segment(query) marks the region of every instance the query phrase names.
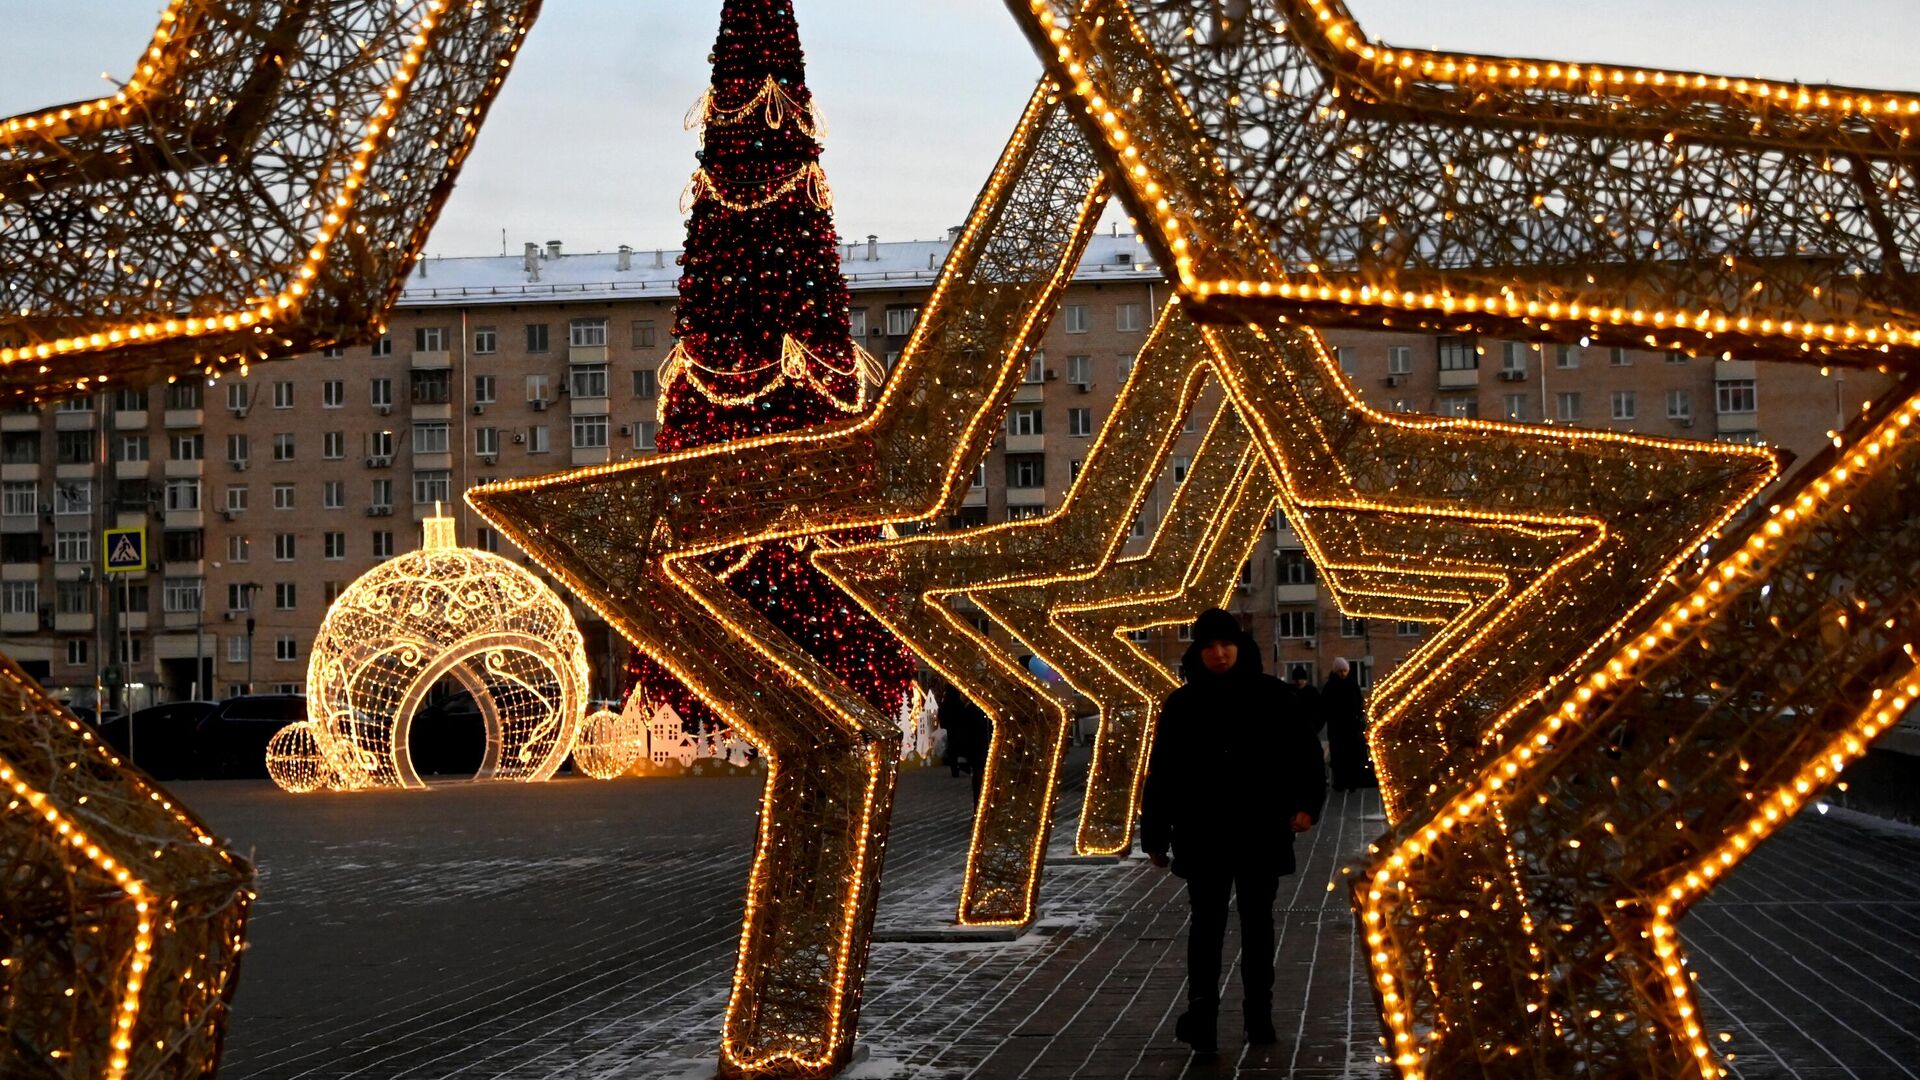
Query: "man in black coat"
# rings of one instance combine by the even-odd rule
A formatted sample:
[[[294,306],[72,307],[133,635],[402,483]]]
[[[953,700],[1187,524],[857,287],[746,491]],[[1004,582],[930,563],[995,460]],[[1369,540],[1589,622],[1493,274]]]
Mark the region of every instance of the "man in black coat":
[[[1275,1040],[1271,1010],[1274,948],[1273,904],[1281,876],[1294,872],[1294,836],[1316,823],[1326,797],[1323,759],[1313,720],[1301,715],[1300,698],[1280,680],[1263,674],[1257,647],[1231,614],[1212,608],[1197,617],[1182,668],[1186,683],[1167,698],[1158,721],[1141,805],[1142,846],[1157,866],[1168,866],[1186,882],[1192,912],[1188,944],[1189,1008],[1176,1025],[1176,1035],[1200,1054],[1216,1051],[1221,957],[1230,894],[1237,893],[1242,933],[1242,964],[1247,1041],[1266,1044]]]
[[[1330,762],[1334,790],[1341,791],[1377,786],[1373,778],[1365,732],[1365,707],[1362,693],[1347,661],[1341,658],[1334,660],[1331,674],[1320,694],[1321,707],[1326,719]]]

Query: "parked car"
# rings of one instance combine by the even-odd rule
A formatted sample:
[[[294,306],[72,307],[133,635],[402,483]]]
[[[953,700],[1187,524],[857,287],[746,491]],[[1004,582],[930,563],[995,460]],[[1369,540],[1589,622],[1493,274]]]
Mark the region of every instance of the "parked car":
[[[217,703],[205,701],[179,701],[166,703],[137,711],[128,718],[113,713],[97,728],[108,744],[156,779],[186,779],[196,777],[201,771],[197,746],[199,725],[217,707]]]
[[[266,778],[265,754],[267,743],[278,731],[290,724],[308,718],[305,695],[245,695],[224,700],[199,722],[196,741],[203,776],[210,778]]]

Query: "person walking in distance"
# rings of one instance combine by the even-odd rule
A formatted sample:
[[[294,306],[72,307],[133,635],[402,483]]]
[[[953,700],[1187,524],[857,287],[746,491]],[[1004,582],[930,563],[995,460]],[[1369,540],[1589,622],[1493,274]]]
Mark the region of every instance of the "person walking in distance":
[[[1336,658],[1331,673],[1320,694],[1321,707],[1326,719],[1332,782],[1336,792],[1377,786],[1373,779],[1365,733],[1365,708],[1362,692],[1348,662],[1343,658]]]
[[[1305,714],[1301,697],[1279,679],[1263,674],[1257,646],[1230,613],[1211,608],[1197,616],[1181,669],[1185,683],[1166,699],[1157,722],[1142,799],[1142,846],[1153,862],[1185,880],[1191,913],[1187,952],[1188,1009],[1177,1021],[1175,1035],[1196,1053],[1216,1052],[1222,951],[1230,896],[1236,896],[1241,926],[1245,1029],[1248,1043],[1275,1042],[1272,1008],[1274,944],[1273,906],[1280,878],[1295,871],[1294,837],[1316,824],[1325,800],[1324,765],[1314,719]]]

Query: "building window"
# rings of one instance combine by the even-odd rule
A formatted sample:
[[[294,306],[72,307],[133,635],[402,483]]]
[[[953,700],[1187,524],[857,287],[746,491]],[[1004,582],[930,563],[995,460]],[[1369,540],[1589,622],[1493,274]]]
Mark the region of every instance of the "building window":
[[[608,418],[604,416],[577,416],[572,418],[571,424],[572,446],[576,449],[599,449],[608,447]]]
[[[143,462],[149,460],[149,440],[147,435],[124,435],[119,437],[117,445],[118,455],[115,460],[130,462]]]
[[[1066,304],[1063,310],[1063,328],[1066,333],[1087,333],[1090,328],[1090,320],[1087,306],[1083,304]]]
[[[182,380],[168,386],[166,408],[171,411],[188,411],[202,409],[202,386],[198,381]]]
[[[1670,420],[1692,420],[1691,394],[1689,390],[1676,388],[1668,390],[1667,399],[1667,415]]]
[[[228,435],[227,442],[226,456],[229,463],[244,464],[250,460],[250,440],[248,435],[237,433]]]
[[[1316,637],[1317,619],[1315,609],[1308,607],[1299,608],[1283,608],[1276,613],[1276,636],[1283,639],[1296,639]]]
[[[1023,381],[1031,385],[1043,383],[1046,377],[1044,353],[1037,351],[1030,356]]]
[[[390,408],[393,404],[393,393],[392,380],[388,378],[375,378],[370,381],[370,403],[377,408]]]
[[[394,455],[394,433],[390,431],[376,431],[369,433],[367,439],[369,456],[389,463]]]
[[[323,432],[323,459],[330,460],[341,460],[345,457],[344,449],[345,445],[344,432],[338,431]]]
[[[0,584],[0,613],[11,615],[38,615],[38,581],[8,581]]]
[[[91,514],[93,506],[93,485],[91,481],[57,481],[54,485],[54,514],[59,515],[82,515]]]
[[[383,478],[372,481],[370,496],[370,507],[391,512],[393,504],[393,480]]]
[[[918,317],[919,307],[888,307],[885,313],[885,333],[890,336],[905,336],[911,333]]]
[[[546,425],[536,425],[529,428],[527,434],[527,445],[528,453],[545,453],[550,452],[550,428]]]
[[[91,561],[91,530],[57,530],[55,534],[55,561],[61,563],[85,563]]]
[[[1116,306],[1116,330],[1122,332],[1139,332],[1142,328],[1142,306],[1138,303],[1121,303]]]
[[[165,489],[165,509],[170,512],[188,512],[200,510],[200,501],[201,485],[199,479],[182,479],[168,480]]]
[[[1526,406],[1527,396],[1523,394],[1508,394],[1504,396],[1503,415],[1507,421],[1526,421]]]
[[[1016,505],[1007,507],[1007,520],[1010,522],[1040,517],[1045,511],[1045,507],[1038,505]]]
[[[493,404],[496,400],[496,388],[494,375],[479,375],[474,377],[473,384],[473,403],[477,405]]]
[[[84,639],[69,639],[66,644],[67,662],[68,666],[86,666],[89,662],[89,656],[88,641]]]
[[[331,409],[343,408],[344,404],[344,380],[335,379],[323,381],[323,407]]]
[[[227,662],[235,664],[245,663],[248,658],[248,639],[243,635],[231,635],[226,638],[227,650]]]
[[[637,349],[649,349],[657,347],[657,332],[655,320],[635,320],[631,325],[633,347]]]
[[[446,369],[410,372],[410,400],[414,405],[449,404],[451,399],[451,371]]]
[[[204,456],[204,435],[196,433],[188,435],[174,435],[170,437],[170,458],[176,461],[195,461],[202,460]]]
[[[238,583],[229,583],[227,609],[236,612],[243,612],[252,610],[252,590],[246,584]]]
[[[412,424],[412,449],[415,454],[444,454],[449,452],[450,423],[442,421],[423,421]]]
[[[1580,365],[1580,357],[1579,350],[1576,346],[1568,345],[1560,345],[1555,347],[1555,366],[1560,369],[1577,369]]]
[[[1609,350],[1609,366],[1621,367],[1630,366],[1632,362],[1631,355],[1626,348],[1612,346]]]
[[[226,489],[226,509],[231,512],[238,513],[246,511],[249,505],[248,486],[244,485],[229,485]]]
[[[340,359],[344,358],[346,352],[345,347],[336,345],[326,347],[321,350],[320,354],[323,359],[332,360]]]
[[[1044,457],[1037,455],[1011,455],[1006,458],[1007,484],[1009,488],[1031,489],[1044,487]]]
[[[1580,417],[1581,395],[1577,392],[1562,392],[1557,395],[1557,419],[1561,421],[1577,421]]]
[[[493,427],[479,427],[474,430],[474,451],[477,455],[486,456],[496,456],[498,452],[498,429]]]
[[[294,610],[297,606],[297,587],[295,582],[276,582],[275,587],[275,610]]]
[[[132,638],[122,638],[118,650],[121,664],[129,666],[142,663],[144,659],[144,640],[137,637]]]
[[[526,350],[531,353],[543,353],[548,352],[550,348],[548,324],[526,324],[525,331]]]
[[[448,351],[448,332],[446,327],[430,326],[432,327],[416,327],[415,332],[415,352],[439,353]]]
[[[576,365],[569,371],[569,381],[570,393],[577,399],[602,399],[608,397],[608,367],[604,365]]]
[[[446,470],[427,470],[414,473],[413,481],[413,500],[416,505],[424,505],[449,502],[451,498],[451,473]]]
[[[276,638],[275,647],[275,660],[282,662],[293,662],[298,660],[298,650],[297,639],[291,635],[281,635]]]
[[[84,615],[93,613],[93,602],[94,590],[91,582],[79,581],[56,582],[56,613],[67,615]]]
[[[162,558],[166,563],[198,562],[202,560],[204,552],[204,531],[199,529],[166,530],[162,535]]]
[[[1756,382],[1752,379],[1722,380],[1716,384],[1716,395],[1717,411],[1722,414],[1737,413],[1756,413]]]
[[[1524,372],[1526,368],[1526,358],[1527,346],[1522,342],[1505,342],[1502,348],[1502,370],[1509,372]]]
[[[1129,539],[1142,539],[1148,535],[1148,521],[1145,509],[1137,513],[1131,524],[1129,534]]]
[[[1403,376],[1411,374],[1413,349],[1409,346],[1390,346],[1388,350],[1388,375]]]
[[[1363,618],[1351,618],[1343,615],[1341,619],[1341,628],[1340,633],[1343,638],[1364,638],[1367,633],[1367,620]]]
[[[1421,623],[1413,621],[1397,621],[1396,626],[1396,635],[1402,637],[1416,637],[1421,635],[1423,627]]]
[[[323,605],[330,608],[344,590],[344,584],[338,581],[325,581],[323,585]]]
[[[605,347],[607,343],[608,320],[604,318],[577,318],[569,321],[569,346],[575,348]]]
[[[1091,368],[1091,357],[1083,355],[1068,356],[1067,363],[1067,381],[1083,388],[1092,384]]]
[[[325,510],[342,510],[346,508],[347,502],[347,486],[345,481],[339,480],[329,480],[320,485],[320,509]]]
[[[387,559],[393,557],[394,545],[393,533],[389,530],[377,530],[371,534],[373,554],[376,559]]]
[[[1441,335],[1436,340],[1439,370],[1445,371],[1478,369],[1478,350],[1475,340],[1469,337],[1453,335]]]
[[[485,526],[476,528],[475,533],[475,547],[479,550],[494,553],[499,553],[499,542],[498,533],[494,530]]]
[[[279,380],[272,384],[273,391],[272,396],[273,408],[277,410],[292,409],[294,404],[294,384],[287,380]]]
[[[1116,359],[1116,384],[1123,384],[1127,381],[1133,370],[1136,358],[1130,354],[1123,354]]]
[[[172,613],[195,612],[200,610],[203,585],[202,579],[197,577],[167,577],[163,583],[163,611]]]
[[[393,341],[390,332],[382,335],[372,344],[370,351],[372,357],[378,358],[389,357],[393,355]]]
[[[324,534],[323,541],[324,557],[329,560],[340,560],[345,558],[346,550],[346,533],[336,531],[329,531]]]
[[[295,560],[297,556],[297,538],[295,534],[289,533],[276,533],[275,538],[275,552],[274,557],[276,561],[290,562]]]
[[[1008,413],[1007,428],[1009,434],[1015,436],[1030,436],[1043,434],[1042,409],[1037,406],[1014,407]]]
[[[654,421],[640,421],[633,426],[635,449],[640,450],[655,450],[658,424]]]
[[[544,404],[550,400],[548,375],[543,374],[531,374],[526,377],[526,397],[529,402]]]
[[[1635,392],[1630,390],[1615,390],[1611,395],[1612,419],[1619,421],[1632,420],[1636,418],[1637,410],[1637,397]]]
[[[490,326],[484,326],[475,328],[473,339],[473,350],[475,354],[485,355],[497,353],[498,349],[498,332],[496,327]]]
[[[29,481],[9,481],[0,486],[0,515],[35,517],[39,511],[38,488],[36,483]]]
[[[1666,354],[1665,362],[1669,364],[1686,364],[1690,359],[1685,353],[1677,351],[1671,351]]]
[[[231,562],[250,562],[250,538],[244,535],[232,534],[227,537],[227,559]]]
[[[655,399],[658,395],[657,378],[655,369],[649,368],[639,368],[632,371],[632,389],[634,397],[645,400]]]
[[[1478,402],[1476,398],[1461,396],[1448,396],[1440,399],[1438,413],[1443,416],[1472,418],[1478,416]]]
[[[867,310],[863,308],[856,308],[849,311],[848,315],[850,336],[857,342],[868,335]]]
[[[291,483],[274,483],[272,487],[272,501],[274,510],[290,510],[296,507],[295,485]]]
[[[1069,426],[1068,435],[1076,437],[1089,437],[1092,433],[1091,409],[1087,408],[1069,408],[1067,417]]]
[[[82,431],[61,431],[56,434],[56,462],[61,465],[92,464],[94,460],[94,436],[92,432]]]
[[[148,396],[146,388],[122,387],[114,392],[112,399],[114,411],[145,411],[148,407]]]
[[[1317,569],[1304,550],[1295,548],[1284,548],[1279,550],[1276,559],[1276,583],[1280,585],[1297,585],[1312,584],[1317,581]]]
[[[1171,470],[1172,482],[1177,485],[1185,481],[1191,467],[1191,456],[1181,455],[1171,458]]]

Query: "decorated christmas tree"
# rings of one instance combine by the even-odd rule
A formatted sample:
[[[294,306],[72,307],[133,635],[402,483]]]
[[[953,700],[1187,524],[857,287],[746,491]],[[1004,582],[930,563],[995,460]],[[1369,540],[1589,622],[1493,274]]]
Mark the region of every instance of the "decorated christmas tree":
[[[804,58],[790,0],[726,0],[713,53],[711,85],[688,115],[689,126],[705,128],[699,163],[682,201],[690,215],[674,327],[676,344],[662,372],[658,447],[666,452],[792,430],[864,412],[882,372],[850,336],[848,290],[841,271],[829,189],[819,161],[823,127],[805,80]],[[882,627],[809,564],[810,546],[778,542],[717,556],[710,565],[731,587],[887,716],[897,712],[914,670],[912,656]],[[652,661],[635,653],[629,677],[655,699],[669,702],[695,730],[717,722],[711,711]]]

